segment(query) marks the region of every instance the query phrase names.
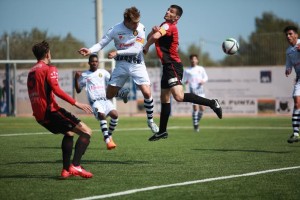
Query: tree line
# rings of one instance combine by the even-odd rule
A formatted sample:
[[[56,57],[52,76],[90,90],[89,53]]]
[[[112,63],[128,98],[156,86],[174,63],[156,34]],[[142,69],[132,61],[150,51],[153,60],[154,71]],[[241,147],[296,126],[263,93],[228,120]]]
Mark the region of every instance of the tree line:
[[[263,13],[261,18],[259,17],[255,18],[255,31],[251,33],[248,41],[240,36],[238,39],[240,46],[239,52],[233,56],[226,56],[222,61],[216,61],[211,58],[209,54],[201,50],[200,46],[193,44],[189,46],[187,52],[179,51],[180,56],[184,65],[185,66],[189,65],[189,54],[198,54],[202,64],[207,67],[212,66],[236,66],[283,65],[285,64],[285,51],[288,45],[283,32],[284,27],[288,25],[292,25],[299,27],[294,21],[278,18],[275,14],[268,12]],[[9,37],[10,43],[10,59],[35,59],[31,51],[32,45],[45,39],[50,42],[52,51],[53,58],[58,59],[70,59],[83,58],[75,51],[86,44],[77,39],[70,33],[65,37],[55,36],[49,36],[47,31],[39,30],[38,28],[34,28],[30,31],[5,33],[0,37],[0,60],[6,60],[7,52],[6,38]],[[158,64],[155,49],[154,49],[145,56],[145,60],[150,63],[148,66],[154,66]],[[151,61],[155,61],[155,63],[151,63]],[[107,53],[110,50],[106,50]],[[24,65],[26,68],[28,65]]]

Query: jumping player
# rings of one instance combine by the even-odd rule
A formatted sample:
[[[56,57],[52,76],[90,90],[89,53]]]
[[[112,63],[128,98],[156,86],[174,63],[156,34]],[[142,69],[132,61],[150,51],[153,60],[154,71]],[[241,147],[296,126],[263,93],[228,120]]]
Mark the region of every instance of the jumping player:
[[[130,75],[144,96],[144,106],[146,109],[148,126],[154,134],[158,132],[158,128],[153,119],[154,105],[150,85],[150,80],[146,68],[142,51],[145,38],[145,29],[144,25],[140,23],[140,11],[136,7],[126,8],[123,16],[124,18],[123,22],[117,24],[108,30],[100,42],[94,45],[90,48],[81,48],[78,52],[82,55],[86,56],[101,50],[110,42],[114,40],[116,50],[109,52],[108,58],[116,60],[116,66],[111,76],[111,79],[107,88],[107,98],[111,99],[117,95],[119,91],[123,86]]]
[[[298,142],[299,140],[299,136],[300,114],[300,39],[298,39],[298,31],[297,27],[293,26],[287,26],[284,30],[285,35],[288,42],[290,46],[287,48],[286,53],[286,67],[285,74],[287,77],[291,74],[292,70],[293,67],[296,73],[296,81],[294,87],[293,93],[294,105],[292,120],[293,133],[288,140],[288,143]]]
[[[220,105],[217,99],[212,99],[212,100],[200,97],[192,93],[184,93],[182,83],[181,83],[183,72],[183,66],[180,59],[178,52],[178,48],[179,42],[178,34],[177,23],[181,16],[183,12],[182,8],[177,5],[171,5],[168,9],[164,17],[165,21],[159,26],[152,27],[152,31],[148,34],[147,39],[148,40],[144,47],[144,51],[145,55],[149,50],[149,48],[154,42],[156,48],[157,54],[161,61],[163,66],[163,69],[161,83],[161,108],[160,121],[159,132],[154,134],[153,136],[149,138],[149,141],[153,141],[168,137],[167,129],[167,125],[170,113],[170,95],[172,94],[175,100],[179,102],[189,102],[202,105],[209,106],[217,115],[221,120],[222,116],[222,110]]]
[[[27,84],[28,92],[33,112],[33,115],[38,123],[54,134],[62,133],[64,135],[61,146],[62,150],[63,166],[61,173],[61,178],[69,178],[71,175],[80,176],[84,178],[90,178],[94,175],[80,166],[81,159],[87,148],[90,142],[90,138],[92,133],[91,129],[84,123],[69,112],[59,106],[55,99],[55,95],[80,109],[81,109],[88,113],[93,112],[89,105],[80,103],[72,98],[59,87],[58,78],[58,72],[56,67],[51,65],[51,55],[49,45],[45,40],[40,43],[35,44],[32,48],[33,53],[37,59],[37,63],[31,68],[28,75]],[[75,147],[75,151],[72,163],[70,163],[73,146],[73,137],[75,133],[79,135]]]
[[[100,121],[100,127],[102,131],[106,145],[108,150],[114,149],[116,146],[112,138],[112,134],[116,127],[118,123],[118,114],[114,106],[110,100],[106,98],[106,84],[110,78],[110,73],[104,69],[98,69],[98,56],[95,54],[91,54],[89,57],[89,63],[90,69],[82,73],[77,71],[75,74],[75,88],[77,93],[80,93],[83,87],[85,87],[88,100],[93,109],[94,114],[96,119]],[[108,128],[106,117],[110,116],[109,130]]]
[[[199,66],[198,63],[198,57],[195,53],[189,56],[190,60],[191,66],[184,70],[183,78],[182,82],[189,85],[190,92],[197,95],[201,97],[205,97],[204,89],[203,85],[208,81],[208,77],[206,72],[203,66]],[[199,133],[199,123],[203,115],[203,113],[205,109],[206,108],[202,105],[194,104],[193,102],[193,110],[192,115],[194,130]]]

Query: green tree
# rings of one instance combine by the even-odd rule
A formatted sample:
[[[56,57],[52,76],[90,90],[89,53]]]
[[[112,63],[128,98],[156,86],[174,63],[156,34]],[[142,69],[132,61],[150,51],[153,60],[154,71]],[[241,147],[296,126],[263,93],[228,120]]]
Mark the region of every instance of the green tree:
[[[228,65],[226,66],[235,65],[244,65],[248,66],[265,65],[284,65],[285,61],[285,51],[288,45],[284,35],[283,30],[287,25],[291,25],[298,26],[298,25],[290,20],[286,20],[278,18],[277,16],[269,12],[264,12],[261,18],[256,18],[255,21],[256,30],[250,36],[248,42],[242,38],[239,38],[240,49],[237,55],[232,56],[228,56],[222,61],[222,65]]]
[[[199,63],[199,65],[201,65],[205,67],[212,66],[217,66],[218,64],[217,62],[213,61],[210,57],[208,53],[202,51],[200,47],[194,44],[193,44],[189,46],[187,50],[187,53],[181,52],[180,53],[182,54],[180,54],[182,62],[184,65],[185,66],[189,66],[190,64],[189,56],[192,54],[194,54],[198,55]]]
[[[4,33],[0,38],[0,59],[6,59],[7,55],[6,48],[7,50],[6,38],[9,37],[9,42],[10,56],[9,56],[11,60],[20,59],[36,59],[32,53],[31,49],[34,44],[45,40],[49,42],[53,59],[68,59],[83,58],[75,51],[79,48],[85,46],[84,43],[78,40],[71,35],[69,32],[66,37],[62,38],[59,36],[48,36],[47,31],[42,31],[34,27],[30,32],[26,31],[20,32]],[[29,65],[17,65],[23,67]]]

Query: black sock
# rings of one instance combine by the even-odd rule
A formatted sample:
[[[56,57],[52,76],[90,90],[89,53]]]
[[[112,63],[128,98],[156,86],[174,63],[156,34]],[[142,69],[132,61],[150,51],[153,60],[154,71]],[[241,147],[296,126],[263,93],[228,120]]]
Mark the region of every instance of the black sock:
[[[70,165],[70,161],[72,153],[73,145],[73,136],[69,136],[65,135],[62,141],[61,147],[62,151],[63,165],[63,169],[64,169],[68,170]]]
[[[161,133],[166,132],[168,121],[170,115],[171,109],[170,103],[162,103],[161,105],[160,122],[159,132]]]
[[[208,106],[211,108],[215,105],[215,101],[213,100],[212,100],[205,98],[199,96],[192,93],[184,93],[184,97],[183,102],[189,102],[201,105]]]
[[[81,161],[82,156],[87,148],[90,142],[90,135],[86,134],[81,134],[78,139],[75,146],[75,151],[73,160],[72,164],[75,166],[79,166]]]

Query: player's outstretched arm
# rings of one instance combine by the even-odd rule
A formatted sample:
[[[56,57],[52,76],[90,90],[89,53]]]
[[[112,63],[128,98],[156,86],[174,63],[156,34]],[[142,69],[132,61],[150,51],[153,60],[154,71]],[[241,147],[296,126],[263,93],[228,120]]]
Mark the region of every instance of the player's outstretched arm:
[[[148,40],[143,49],[143,53],[146,55],[148,53],[149,49],[150,46],[156,42],[159,38],[163,36],[161,33],[162,32],[157,31],[150,36],[152,37],[148,37]]]
[[[78,108],[86,112],[87,113],[92,113],[93,112],[91,107],[90,106],[90,105],[77,102],[76,101],[74,105]]]
[[[151,29],[153,30],[148,34],[147,39],[148,40],[149,40],[151,36],[155,33],[159,31],[160,27],[159,26],[155,26]]]
[[[117,55],[117,51],[115,50],[113,50],[109,52],[107,56],[109,59],[115,58]]]
[[[87,56],[91,54],[91,51],[87,48],[82,48],[78,50],[78,53],[84,56]]]

